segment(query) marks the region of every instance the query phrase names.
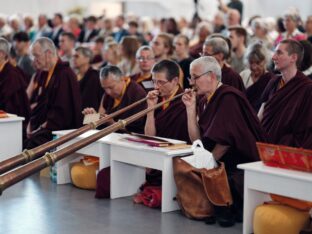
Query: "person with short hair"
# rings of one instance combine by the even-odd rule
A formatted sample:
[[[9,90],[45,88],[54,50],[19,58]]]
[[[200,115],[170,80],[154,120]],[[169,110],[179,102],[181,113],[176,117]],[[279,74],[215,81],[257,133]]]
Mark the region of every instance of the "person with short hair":
[[[237,169],[237,164],[259,161],[259,157],[256,145],[256,141],[267,141],[264,132],[256,115],[244,94],[238,90],[232,87],[222,83],[222,71],[219,63],[213,56],[205,56],[197,59],[192,62],[190,67],[191,81],[191,85],[196,89],[196,93],[187,89],[182,99],[186,107],[188,132],[192,142],[200,138],[205,148],[210,151],[215,159],[224,162],[233,198],[233,210],[226,208],[215,207],[217,222],[223,226],[232,226],[235,222],[234,216],[241,220],[243,205],[243,171]]]
[[[154,85],[152,81],[152,77],[151,70],[153,66],[155,63],[155,58],[153,50],[150,46],[142,46],[137,50],[136,55],[136,59],[139,65],[140,72],[137,73],[129,77],[131,78],[131,79],[142,86],[146,92],[150,91],[154,89]]]
[[[231,67],[238,73],[239,73],[245,69],[244,58],[247,42],[247,32],[244,27],[238,26],[228,27],[229,33],[229,38],[231,42],[232,47],[231,60]]]
[[[31,149],[51,140],[52,140],[52,132],[58,130],[72,129],[80,127],[82,123],[81,106],[81,98],[78,81],[73,71],[69,66],[69,64],[61,61],[58,57],[56,48],[52,40],[48,38],[42,37],[33,42],[30,49],[33,60],[34,66],[37,70],[33,79],[30,85],[33,88],[29,92],[31,104],[32,106],[30,120],[27,129],[27,140],[24,141],[24,148]]]
[[[93,55],[91,49],[84,47],[79,47],[75,48],[73,58],[73,65],[77,72],[77,78],[79,82],[80,90],[82,101],[82,109],[87,107],[91,107],[95,109],[98,109],[100,105],[102,94],[103,96],[103,90],[100,83],[99,78],[99,72],[91,67],[90,65]]]
[[[61,57],[61,60],[65,62],[69,62],[72,68],[73,66],[72,61],[76,40],[75,35],[70,32],[63,32],[60,34],[59,41],[59,45]]]
[[[98,112],[102,116],[106,116],[127,106],[133,103],[146,97],[146,93],[140,85],[133,81],[128,77],[124,77],[121,71],[117,66],[107,65],[100,70],[100,79],[101,85],[104,90],[104,92]],[[119,115],[110,121],[108,124],[112,124],[120,119],[125,119],[146,108],[146,103],[143,103],[135,107],[130,110]],[[126,126],[126,130],[131,132],[142,133],[144,132],[145,118],[143,117]],[[96,113],[96,110],[93,108],[86,108],[82,111],[84,115]]]
[[[13,36],[14,48],[17,54],[17,66],[22,70],[25,75],[28,84],[32,76],[35,72],[35,70],[32,64],[29,53],[30,39],[27,33],[25,32],[18,32]]]
[[[147,135],[156,136],[174,139],[181,140],[185,141],[189,143],[190,141],[188,134],[187,128],[185,128],[187,121],[185,105],[182,103],[181,99],[177,99],[163,105],[161,109],[154,110],[148,113],[145,126],[145,134]],[[153,81],[155,86],[155,90],[149,92],[147,96],[148,98],[147,103],[148,107],[153,107],[158,103],[162,101],[167,100],[183,92],[183,90],[179,84],[179,75],[180,69],[177,63],[173,61],[169,60],[163,60],[153,65],[152,71]]]
[[[160,33],[154,37],[151,43],[155,56],[156,61],[158,62],[164,59],[170,59],[173,53],[173,37],[171,34],[165,33]]]
[[[193,60],[193,59],[189,54],[189,40],[187,36],[180,34],[176,36],[175,37],[173,42],[174,46],[174,51],[175,57],[178,63],[182,70],[183,74],[183,88],[188,88],[190,87],[188,79],[189,75],[189,68],[190,64]]]
[[[269,82],[262,96],[262,106],[258,114],[262,124],[269,137],[271,143],[303,148],[312,149],[312,81],[309,79],[299,70],[302,62],[304,50],[303,47],[299,42],[292,39],[287,39],[280,42],[276,48],[272,59],[275,65],[275,69],[279,71],[281,75],[276,77]]]
[[[85,21],[85,25],[84,29],[81,30],[79,35],[78,38],[78,42],[83,43],[88,43],[92,41],[98,34],[97,23],[97,19],[96,17],[91,15],[92,16],[87,17]]]
[[[232,86],[243,92],[245,92],[245,88],[242,80],[239,74],[226,64],[226,59],[227,59],[230,52],[230,50],[227,41],[222,37],[218,36],[216,37],[212,35],[212,36],[207,38],[205,42],[202,50],[203,52],[203,56],[213,56],[218,62],[221,67],[222,71],[222,83]]]

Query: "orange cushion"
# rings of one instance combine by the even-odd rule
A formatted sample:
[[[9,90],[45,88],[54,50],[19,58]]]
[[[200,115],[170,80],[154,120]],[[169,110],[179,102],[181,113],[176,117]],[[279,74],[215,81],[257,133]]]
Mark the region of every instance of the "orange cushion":
[[[76,187],[84,189],[90,189],[95,190],[96,188],[96,171],[99,167],[98,164],[85,165],[83,162],[76,162],[78,163],[74,163],[71,169],[71,176],[72,182]]]
[[[309,221],[309,213],[307,212],[301,211],[294,208],[282,205],[273,205],[270,204],[266,205],[261,205],[256,208],[254,215],[253,223],[254,233],[257,234],[297,234],[308,225]]]

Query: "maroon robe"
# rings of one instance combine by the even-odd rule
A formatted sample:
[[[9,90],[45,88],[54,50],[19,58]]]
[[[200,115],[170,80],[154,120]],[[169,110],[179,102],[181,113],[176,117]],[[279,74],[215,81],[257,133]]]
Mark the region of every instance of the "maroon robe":
[[[220,160],[224,162],[228,174],[229,180],[233,195],[235,197],[239,196],[241,201],[243,194],[243,171],[237,169],[237,164],[258,161],[259,157],[256,146],[256,141],[266,141],[265,134],[255,113],[244,94],[232,87],[227,85],[223,85],[216,90],[216,91],[208,104],[206,98],[202,98],[199,102],[198,114],[199,118],[198,122],[200,129],[201,138],[206,149],[212,151],[216,144],[226,145],[230,147]],[[204,108],[206,103],[206,108]]]
[[[0,74],[0,109],[6,112],[14,114],[21,116],[25,118],[24,125],[26,128],[30,113],[29,101],[26,92],[27,87],[24,78],[18,69],[7,62],[4,67]]]
[[[187,126],[187,119],[186,108],[180,97],[177,100],[171,101],[169,105],[166,109],[162,110],[161,108],[155,110],[155,118],[156,132],[156,136],[173,139],[181,140],[190,143]],[[184,91],[180,88],[176,94],[180,94]]]
[[[130,79],[134,81],[140,85],[142,86],[142,87],[146,92],[146,93],[152,90],[154,90],[154,86],[152,87],[150,87],[144,84],[146,82],[152,82],[152,74],[150,74],[149,78],[139,81],[140,76],[141,78],[141,73],[137,73],[135,74],[130,76]]]
[[[110,114],[127,106],[133,103],[146,97],[146,93],[142,87],[138,84],[133,81],[130,81],[122,98],[121,102],[117,107],[113,108],[114,102],[114,98],[113,98],[106,94],[104,94],[103,107],[106,111],[107,114]],[[146,118],[141,118],[136,121],[133,122],[126,126],[126,130],[132,132],[140,133],[144,133],[145,119]],[[125,119],[143,110],[147,107],[145,102],[133,108],[114,118],[115,121],[118,121],[120,119]]]
[[[263,95],[263,101],[266,102],[263,115],[262,124],[269,137],[270,143],[312,149],[312,81],[307,78],[302,72],[298,71],[295,77],[290,80],[285,86],[279,89],[278,88],[279,83],[282,78],[281,76],[272,79],[267,86]]]
[[[103,90],[100,83],[99,76],[99,72],[90,67],[85,74],[83,78],[79,81],[81,97],[82,99],[82,109],[86,108],[87,107],[91,107],[95,109],[96,110],[98,110],[101,100],[103,94]]]
[[[226,65],[224,65],[222,69],[222,80],[221,78],[222,83],[227,85],[232,86],[244,93],[245,92],[245,88],[242,79],[238,73],[236,72],[231,68]]]
[[[261,104],[261,96],[266,87],[268,83],[274,76],[275,75],[269,72],[268,72],[259,77],[259,78],[256,82],[247,88],[246,93],[247,98],[254,109],[257,113],[259,111]]]
[[[47,126],[35,133],[32,137],[24,142],[24,147],[30,149],[46,142],[52,140],[52,131],[70,129],[79,128],[82,124],[81,103],[81,99],[78,82],[76,76],[70,67],[68,63],[64,62],[58,61],[47,87],[45,87],[45,83],[48,73],[38,71],[36,74],[36,79],[38,81],[38,85],[34,91],[31,98],[32,102],[38,104],[31,110],[30,124],[32,131],[37,129],[47,121]]]

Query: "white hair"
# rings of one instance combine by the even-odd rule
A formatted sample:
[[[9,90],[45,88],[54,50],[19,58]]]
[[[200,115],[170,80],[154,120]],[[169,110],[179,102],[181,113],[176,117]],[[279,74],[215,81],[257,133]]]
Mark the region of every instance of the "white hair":
[[[190,67],[195,66],[199,66],[204,70],[207,72],[209,71],[214,73],[216,75],[217,79],[217,80],[221,81],[222,75],[222,73],[221,68],[219,64],[215,58],[211,56],[204,56],[196,59],[190,64]]]

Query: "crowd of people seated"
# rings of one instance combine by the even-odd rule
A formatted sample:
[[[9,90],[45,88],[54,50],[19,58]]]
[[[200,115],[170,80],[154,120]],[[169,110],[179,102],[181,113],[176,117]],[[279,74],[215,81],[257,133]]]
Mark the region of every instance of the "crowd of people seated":
[[[235,167],[240,163],[260,161],[255,142],[260,141],[297,147],[312,149],[312,15],[303,20],[296,8],[286,9],[281,18],[277,19],[255,16],[250,19],[247,25],[242,25],[241,10],[223,4],[211,21],[197,15],[189,22],[183,18],[178,20],[173,18],[152,19],[121,15],[114,18],[90,16],[83,18],[78,15],[64,15],[56,12],[51,19],[44,13],[36,17],[16,15],[8,16],[0,15],[0,109],[25,117],[23,128],[24,148],[31,149],[52,139],[52,131],[81,127],[83,115],[99,112],[103,117],[147,96],[149,100],[132,112],[125,113],[123,119],[136,112],[170,98],[186,89],[188,90],[181,100],[167,104],[127,127],[129,131],[183,140],[190,143],[198,138],[202,139],[205,148],[213,153],[215,158],[225,163],[234,200],[235,211],[232,216],[227,213],[226,218],[230,225],[241,219],[243,198],[243,174]],[[113,119],[109,124],[114,123],[118,119]]]

